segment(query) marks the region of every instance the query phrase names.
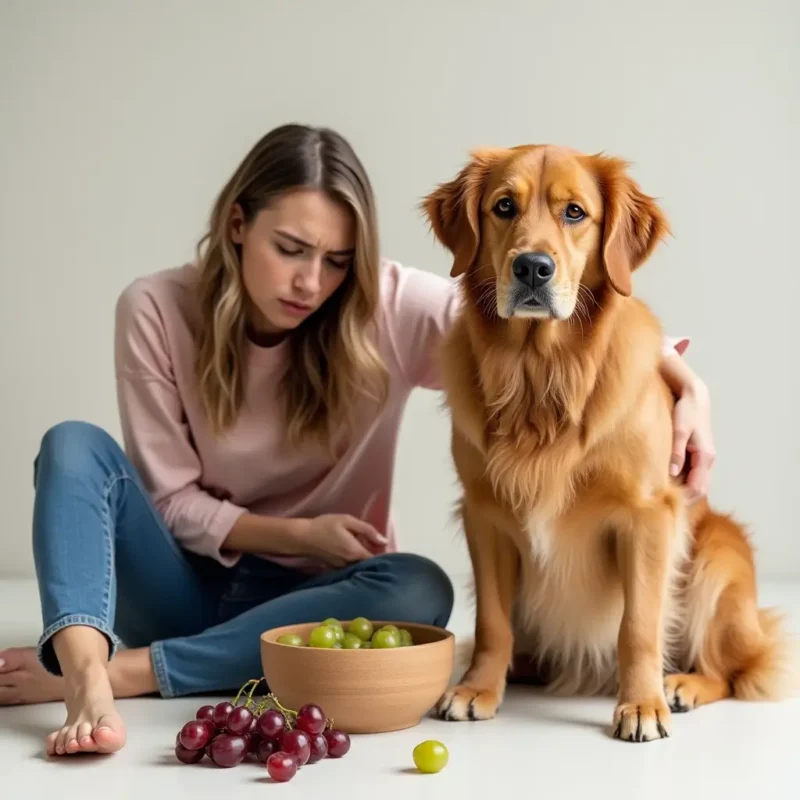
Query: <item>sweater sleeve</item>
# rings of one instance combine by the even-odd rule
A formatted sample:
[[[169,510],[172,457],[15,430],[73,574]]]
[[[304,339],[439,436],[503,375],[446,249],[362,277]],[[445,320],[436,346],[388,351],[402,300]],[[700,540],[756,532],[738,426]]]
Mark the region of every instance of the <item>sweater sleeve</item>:
[[[411,386],[439,390],[443,389],[438,368],[438,352],[441,341],[455,320],[461,303],[460,283],[433,273],[391,262],[386,266],[384,304],[387,322],[386,329],[401,372]]]
[[[118,403],[125,449],[159,512],[176,539],[186,550],[215,559],[229,567],[238,561],[239,555],[220,549],[235,521],[247,510],[212,496],[198,484],[202,471],[199,457],[192,445],[190,430],[176,383],[166,330],[156,300],[145,285],[135,282],[125,289],[117,302],[115,324],[115,367]]]

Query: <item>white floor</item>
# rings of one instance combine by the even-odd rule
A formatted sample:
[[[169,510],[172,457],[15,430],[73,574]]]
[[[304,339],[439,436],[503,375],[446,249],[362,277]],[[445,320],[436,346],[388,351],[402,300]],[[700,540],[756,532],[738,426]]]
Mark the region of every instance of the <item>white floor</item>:
[[[592,799],[641,797],[670,800],[755,798],[759,800],[800,797],[800,729],[794,715],[800,715],[800,699],[774,705],[723,702],[685,715],[675,715],[671,739],[638,745],[611,739],[608,730],[613,704],[610,700],[566,700],[547,698],[528,688],[512,688],[497,720],[479,723],[447,723],[428,718],[414,730],[376,736],[354,737],[349,756],[304,768],[291,783],[274,786],[257,763],[226,770],[208,766],[187,766],[177,763],[171,751],[176,732],[204,701],[198,698],[169,700],[149,699],[121,701],[120,707],[129,727],[129,745],[114,757],[44,758],[41,745],[46,734],[64,721],[59,704],[0,709],[0,796],[71,799],[97,797],[119,800],[157,795],[164,798],[259,797],[276,790],[283,796],[369,798],[444,798],[445,793],[484,798],[494,793],[531,799],[553,797],[556,791],[571,800],[589,792]],[[34,584],[26,581],[0,582],[0,645],[35,643],[39,625],[38,602]],[[450,764],[439,775],[419,775],[414,768],[411,753],[417,743],[430,737],[442,740],[450,750]],[[769,585],[761,589],[761,603],[781,605],[791,612],[794,631],[800,630],[800,584]],[[451,623],[455,633],[469,635],[472,622],[466,609],[459,605]],[[510,781],[511,787],[501,789],[500,780]]]

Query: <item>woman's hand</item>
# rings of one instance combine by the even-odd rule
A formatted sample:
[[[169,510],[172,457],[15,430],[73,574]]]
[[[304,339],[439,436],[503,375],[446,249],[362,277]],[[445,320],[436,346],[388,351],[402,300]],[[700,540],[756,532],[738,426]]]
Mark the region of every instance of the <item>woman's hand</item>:
[[[340,567],[363,560],[383,551],[387,544],[387,539],[369,523],[347,514],[328,514],[303,521],[298,534],[298,542],[305,555],[316,557],[335,567]]]
[[[370,524],[352,516],[344,514],[330,514],[312,518],[292,518],[270,517],[246,513],[237,520],[222,546],[223,550],[284,556],[312,556],[334,566],[339,567],[368,558],[385,550],[389,541]]]
[[[662,373],[677,397],[673,413],[673,445],[670,469],[672,475],[676,476],[686,471],[685,489],[690,503],[708,495],[711,474],[716,457],[711,421],[710,393],[706,385],[679,357],[669,356],[662,361]]]

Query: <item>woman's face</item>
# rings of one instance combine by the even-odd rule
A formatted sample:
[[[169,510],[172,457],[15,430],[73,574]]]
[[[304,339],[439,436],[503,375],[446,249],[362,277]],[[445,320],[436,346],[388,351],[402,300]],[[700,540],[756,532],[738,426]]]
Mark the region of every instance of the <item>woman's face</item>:
[[[320,190],[302,189],[285,194],[269,207],[259,212],[249,225],[245,224],[241,206],[233,206],[229,232],[233,242],[240,245],[243,283],[248,297],[248,322],[255,332],[276,341],[295,328],[323,305],[343,282],[353,263],[356,228],[352,210]]]

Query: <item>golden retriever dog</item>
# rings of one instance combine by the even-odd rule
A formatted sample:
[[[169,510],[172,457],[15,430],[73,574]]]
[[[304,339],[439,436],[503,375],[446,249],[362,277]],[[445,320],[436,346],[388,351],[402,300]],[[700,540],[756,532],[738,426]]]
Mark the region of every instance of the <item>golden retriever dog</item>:
[[[452,417],[452,454],[462,492],[460,512],[474,574],[476,605],[475,648],[465,677],[439,700],[438,715],[451,721],[493,718],[503,698],[513,658],[526,655],[553,692],[617,695],[612,730],[617,738],[639,742],[668,737],[672,715],[725,698],[778,699],[793,681],[789,642],[777,613],[757,607],[753,552],[740,524],[712,510],[704,499],[688,507],[678,479],[670,476],[673,396],[659,371],[663,332],[654,314],[632,294],[632,276],[669,232],[665,214],[629,175],[626,162],[603,155],[586,155],[560,147],[532,145],[477,151],[459,174],[427,195],[422,205],[437,239],[453,254],[452,276],[462,276],[464,307],[441,352],[447,401]]]

